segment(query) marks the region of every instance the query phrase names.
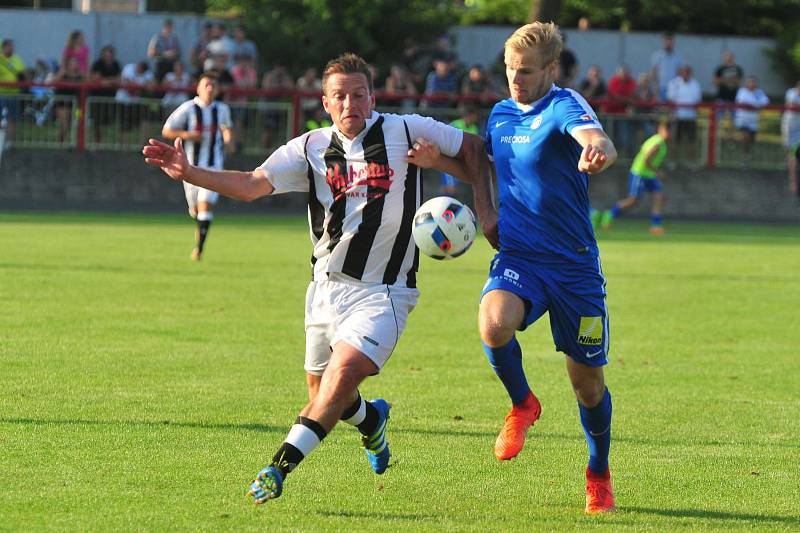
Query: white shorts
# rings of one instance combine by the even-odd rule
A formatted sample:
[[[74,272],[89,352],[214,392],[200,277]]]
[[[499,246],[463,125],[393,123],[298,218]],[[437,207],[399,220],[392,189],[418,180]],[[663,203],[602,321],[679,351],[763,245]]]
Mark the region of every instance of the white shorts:
[[[211,204],[215,204],[219,195],[218,193],[192,184],[184,181],[183,183],[185,192],[185,195],[189,209],[194,210],[199,202],[204,202]]]
[[[306,343],[305,369],[308,373],[319,376],[325,371],[332,353],[332,348],[341,340],[365,354],[381,370],[393,351],[406,325],[408,316],[416,305],[419,294],[418,289],[371,283],[364,283],[333,275],[329,281],[312,281],[307,289],[305,317]]]

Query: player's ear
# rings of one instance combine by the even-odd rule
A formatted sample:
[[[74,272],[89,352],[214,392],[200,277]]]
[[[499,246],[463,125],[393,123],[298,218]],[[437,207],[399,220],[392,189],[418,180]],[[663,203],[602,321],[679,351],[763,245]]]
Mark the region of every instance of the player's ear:
[[[323,108],[329,115],[331,114],[328,105],[329,103],[326,95],[323,92],[322,98],[322,102]]]

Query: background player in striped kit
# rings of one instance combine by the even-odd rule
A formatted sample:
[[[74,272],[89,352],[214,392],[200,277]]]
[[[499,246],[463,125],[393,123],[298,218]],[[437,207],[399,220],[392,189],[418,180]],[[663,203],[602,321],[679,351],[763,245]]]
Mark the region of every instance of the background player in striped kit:
[[[232,128],[231,113],[227,104],[215,101],[218,91],[218,78],[215,72],[206,72],[201,75],[197,85],[197,96],[179,106],[168,118],[162,130],[162,135],[170,139],[181,139],[184,143],[186,154],[192,164],[203,168],[219,170],[224,167],[224,153],[232,141]],[[200,260],[213,217],[212,209],[218,198],[218,193],[183,181],[190,216],[197,221],[196,244],[190,257],[194,260]]]
[[[308,193],[312,245],[312,279],[306,295],[306,349],[305,366],[310,399],[267,467],[260,471],[249,492],[258,504],[280,496],[286,476],[319,445],[340,419],[358,428],[370,467],[381,475],[389,465],[390,454],[386,434],[390,405],[384,400],[363,401],[357,387],[366,377],[378,373],[390,356],[417,301],[416,274],[419,253],[411,237],[413,216],[421,201],[420,172],[414,162],[416,150],[413,139],[426,139],[439,148],[446,163],[461,170],[454,171],[472,182],[476,207],[485,236],[496,246],[496,212],[491,201],[491,173],[481,139],[434,120],[418,116],[375,113],[375,99],[369,65],[356,55],[346,54],[328,63],[323,73],[323,106],[333,119],[333,126],[312,130],[280,147],[258,168],[251,172],[210,171],[189,164],[179,138],[174,147],[152,139],[143,150],[147,163],[160,167],[174,179],[188,181],[246,201],[274,193],[295,191]]]

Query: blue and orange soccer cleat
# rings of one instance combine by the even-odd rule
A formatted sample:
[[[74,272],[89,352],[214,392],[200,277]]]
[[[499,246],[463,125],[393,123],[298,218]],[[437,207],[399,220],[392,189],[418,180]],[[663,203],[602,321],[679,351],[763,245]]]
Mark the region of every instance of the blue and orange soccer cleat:
[[[515,457],[523,448],[528,428],[541,416],[541,403],[531,391],[522,404],[514,405],[505,419],[504,424],[496,440],[494,452],[498,460],[509,460]]]
[[[377,474],[383,474],[388,467],[391,455],[386,437],[386,427],[388,422],[391,405],[383,399],[376,399],[369,402],[377,409],[379,416],[377,429],[371,434],[362,437],[362,443],[365,449],[365,453],[372,469]]]
[[[282,493],[283,477],[280,470],[274,466],[270,466],[261,470],[251,485],[247,495],[253,497],[255,504],[262,504],[272,499],[279,497]]]
[[[611,482],[610,473],[608,468],[604,474],[596,474],[587,468],[586,475],[586,501],[585,512],[588,514],[597,514],[616,511],[615,502]]]

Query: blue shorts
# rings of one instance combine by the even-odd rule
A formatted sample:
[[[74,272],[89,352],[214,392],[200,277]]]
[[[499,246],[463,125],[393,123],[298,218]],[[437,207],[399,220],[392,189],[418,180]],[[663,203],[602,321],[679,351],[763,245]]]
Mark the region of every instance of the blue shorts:
[[[7,119],[14,122],[18,120],[20,113],[20,101],[16,94],[0,94],[0,114],[5,107]]]
[[[598,367],[608,364],[609,342],[610,335],[608,314],[605,302],[605,281],[600,266],[599,257],[596,263],[583,264],[562,264],[544,265],[514,256],[510,256],[501,252],[497,254],[490,264],[489,276],[480,297],[495,289],[509,291],[522,299],[526,306],[526,317],[518,329],[522,331],[542,316],[545,312],[549,312],[551,330],[556,350],[564,353],[577,362],[592,367]]]
[[[638,197],[645,191],[653,193],[662,191],[663,189],[661,181],[657,178],[645,178],[631,172],[629,175],[629,197]]]

